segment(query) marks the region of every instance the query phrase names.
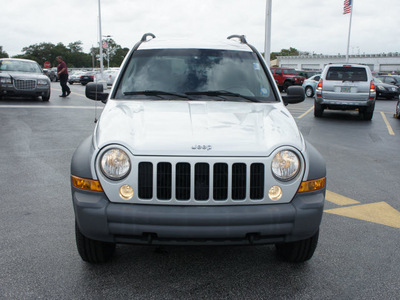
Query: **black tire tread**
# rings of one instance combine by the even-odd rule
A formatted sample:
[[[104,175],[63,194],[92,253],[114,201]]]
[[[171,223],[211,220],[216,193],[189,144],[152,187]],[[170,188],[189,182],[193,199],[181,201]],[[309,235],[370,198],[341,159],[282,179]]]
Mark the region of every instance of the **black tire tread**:
[[[276,244],[277,253],[279,257],[283,260],[288,262],[299,263],[304,262],[310,259],[313,255],[317,245],[318,241],[319,233],[319,229],[313,236],[307,239],[294,242]]]
[[[115,249],[115,243],[109,243],[93,240],[84,236],[80,231],[76,222],[75,224],[75,229],[76,243],[78,251],[82,259],[83,260],[90,263],[102,263],[106,262],[113,256]]]

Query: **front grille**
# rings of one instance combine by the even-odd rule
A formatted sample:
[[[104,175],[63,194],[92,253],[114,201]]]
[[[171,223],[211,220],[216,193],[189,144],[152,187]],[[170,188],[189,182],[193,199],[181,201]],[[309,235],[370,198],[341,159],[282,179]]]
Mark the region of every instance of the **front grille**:
[[[154,164],[151,162],[140,162],[138,165],[138,198],[144,200],[149,200],[154,198],[158,200],[170,200],[174,198],[178,201],[187,201],[193,198],[195,201],[224,201],[230,199],[238,201],[248,198],[252,200],[261,200],[264,198],[265,176],[265,165],[262,163],[245,163],[239,162],[230,164],[221,162],[216,162],[212,164],[205,162],[190,163],[186,162],[171,163],[169,162],[159,162]]]
[[[18,79],[13,81],[14,85],[15,88],[19,90],[34,90],[36,87],[36,80],[18,80]]]

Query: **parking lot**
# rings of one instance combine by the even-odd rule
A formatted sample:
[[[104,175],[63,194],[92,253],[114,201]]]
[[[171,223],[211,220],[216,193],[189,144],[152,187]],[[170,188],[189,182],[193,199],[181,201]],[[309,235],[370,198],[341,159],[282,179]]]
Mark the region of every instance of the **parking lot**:
[[[307,98],[303,103],[288,106],[305,138],[319,150],[327,162],[327,195],[319,243],[313,258],[304,264],[288,264],[277,260],[273,246],[244,247],[150,247],[118,245],[115,256],[108,264],[90,265],[82,261],[75,247],[74,222],[70,188],[70,162],[73,152],[83,139],[91,134],[104,105],[85,98],[83,85],[70,85],[72,93],[68,98],[58,98],[61,91],[59,83],[53,82],[50,102],[22,99],[0,100],[0,178],[2,182],[0,208],[1,231],[0,262],[0,298],[9,299],[188,299],[398,299],[400,294],[400,213],[399,170],[400,120],[393,118],[396,100],[377,100],[372,121],[362,121],[356,111],[325,111],[323,118],[313,118],[313,98]]]

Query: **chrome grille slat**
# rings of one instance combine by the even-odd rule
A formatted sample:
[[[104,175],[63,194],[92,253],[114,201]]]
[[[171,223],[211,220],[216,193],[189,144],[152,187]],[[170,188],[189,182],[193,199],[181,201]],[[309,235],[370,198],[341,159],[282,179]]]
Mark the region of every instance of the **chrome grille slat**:
[[[28,80],[14,79],[13,82],[15,88],[19,90],[32,90],[36,89],[36,80]]]

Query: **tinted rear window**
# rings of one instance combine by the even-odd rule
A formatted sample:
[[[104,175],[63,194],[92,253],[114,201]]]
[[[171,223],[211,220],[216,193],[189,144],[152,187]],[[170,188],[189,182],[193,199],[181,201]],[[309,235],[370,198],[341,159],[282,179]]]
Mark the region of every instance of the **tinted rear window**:
[[[330,67],[327,74],[326,79],[326,80],[339,81],[368,81],[367,73],[365,68],[355,67]]]

